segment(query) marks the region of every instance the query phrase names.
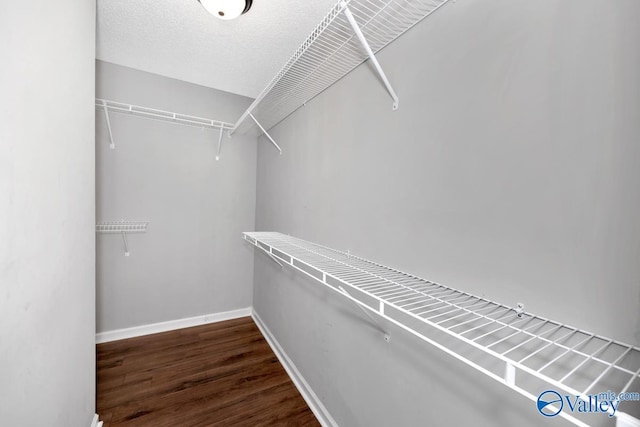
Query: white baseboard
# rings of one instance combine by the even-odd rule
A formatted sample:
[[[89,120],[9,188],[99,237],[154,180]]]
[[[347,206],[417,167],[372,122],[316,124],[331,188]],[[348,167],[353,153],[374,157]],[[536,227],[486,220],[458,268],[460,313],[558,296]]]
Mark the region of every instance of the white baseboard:
[[[338,425],[307,382],[267,327],[263,322],[257,313],[254,310],[251,315],[261,332],[298,390],[320,423],[324,427],[338,427]]]
[[[187,318],[151,324],[128,328],[98,333],[96,335],[96,344],[141,336],[195,326],[212,323],[244,317],[251,316],[252,312],[251,306],[245,308],[224,312],[210,314]]]
[[[99,417],[98,414],[95,414],[92,420],[91,426],[89,427],[102,427],[103,423],[102,421],[99,421]]]

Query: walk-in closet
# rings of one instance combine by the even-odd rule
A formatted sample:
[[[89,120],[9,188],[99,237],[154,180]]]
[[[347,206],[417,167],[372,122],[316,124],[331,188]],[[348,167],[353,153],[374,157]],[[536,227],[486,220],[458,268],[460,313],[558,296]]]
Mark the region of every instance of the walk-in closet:
[[[189,427],[320,426],[325,427],[520,426],[640,427],[640,1],[634,0],[64,0],[4,3],[0,8],[0,95],[0,427]]]

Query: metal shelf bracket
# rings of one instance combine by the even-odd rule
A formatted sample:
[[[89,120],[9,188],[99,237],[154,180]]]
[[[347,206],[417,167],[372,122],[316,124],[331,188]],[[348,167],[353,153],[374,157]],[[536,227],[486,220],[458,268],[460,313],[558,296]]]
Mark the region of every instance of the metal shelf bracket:
[[[284,265],[269,251],[271,250],[266,250],[266,249],[259,245],[256,245],[256,247],[257,247],[263,251],[272,261],[279,265],[281,269],[284,269]]]
[[[384,334],[384,339],[387,343],[390,342],[391,337],[384,329],[378,321],[364,308],[360,304],[356,303],[352,296],[341,286],[338,286],[338,288],[343,294],[347,296],[349,300],[353,302],[353,304],[357,307],[374,323],[378,330]]]
[[[220,156],[222,140],[224,132],[224,128],[222,127],[221,126],[219,136],[217,149],[216,160],[217,162],[220,158]]]
[[[273,139],[260,123],[257,120],[253,115],[254,114],[249,113],[249,117],[253,120],[260,129],[273,145],[278,149],[280,154],[282,154],[282,150],[279,146]]]
[[[108,110],[107,103],[104,99],[103,101],[104,113],[106,121],[109,137],[110,142],[109,147],[111,149],[115,149],[115,145],[113,137],[112,132]]]
[[[379,76],[393,100],[392,110],[397,110],[399,106],[399,99],[395,91],[391,85],[386,75],[364,35],[360,27],[357,23],[346,2],[342,1],[341,4],[343,8],[343,12],[350,24],[376,70]]]

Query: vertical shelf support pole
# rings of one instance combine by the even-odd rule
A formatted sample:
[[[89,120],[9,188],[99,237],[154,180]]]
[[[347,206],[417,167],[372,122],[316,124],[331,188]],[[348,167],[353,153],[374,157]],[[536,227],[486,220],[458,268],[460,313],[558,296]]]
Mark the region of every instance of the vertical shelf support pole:
[[[115,149],[115,145],[113,137],[112,132],[110,121],[107,104],[106,101],[103,101],[103,105],[106,122],[109,136],[110,140],[110,146],[109,144],[110,149]]]
[[[379,75],[386,88],[393,100],[392,110],[397,110],[399,106],[399,100],[397,95],[390,83],[388,79],[366,39],[349,8],[347,4],[344,1],[342,4],[344,8],[343,11],[345,15],[366,52]]]
[[[219,137],[217,149],[216,159],[217,161],[220,159],[221,145],[224,132],[224,126],[221,124]]]
[[[364,308],[354,301],[353,297],[341,286],[337,288],[345,295],[366,315],[376,326],[384,335],[384,339],[386,342],[390,342],[390,335],[385,331],[377,320]]]
[[[279,150],[280,154],[282,154],[282,150],[279,146],[268,133],[251,113],[248,114],[251,118],[256,124],[264,134],[275,147]]]

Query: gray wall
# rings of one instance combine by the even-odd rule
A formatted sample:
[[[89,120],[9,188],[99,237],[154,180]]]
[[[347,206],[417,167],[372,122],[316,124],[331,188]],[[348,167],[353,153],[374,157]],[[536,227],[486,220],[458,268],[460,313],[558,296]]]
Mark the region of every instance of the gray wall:
[[[254,228],[256,168],[256,138],[239,136],[229,139],[225,135],[220,162],[215,160],[219,132],[114,113],[109,114],[116,147],[110,150],[104,113],[96,111],[96,159],[97,221],[146,220],[149,224],[147,234],[129,234],[128,241],[131,255],[125,258],[122,239],[116,235],[99,235],[97,241],[97,331],[101,332],[247,307],[252,305],[253,254],[240,242],[240,233]],[[103,62],[97,61],[96,97],[229,122],[234,122],[249,104],[251,99]]]
[[[640,195],[638,191],[640,147],[640,86],[636,83],[640,70],[640,3],[634,0],[590,1],[461,0],[452,2],[385,49],[378,57],[400,97],[400,109],[392,113],[390,98],[367,65],[362,66],[271,131],[285,152],[281,157],[265,142],[259,143],[256,229],[278,231],[344,250],[511,306],[523,301],[528,311],[633,343],[640,343]],[[343,426],[484,425],[537,425],[542,421],[533,404],[398,331],[389,346],[349,307],[297,273],[283,273],[260,253],[256,257],[254,307],[336,419]]]
[[[0,92],[2,100],[0,104],[0,423],[4,426],[20,426],[89,427],[95,410],[95,244],[94,221],[95,214],[94,181],[94,110],[95,2],[81,0],[37,1],[30,2],[3,2],[0,8]]]

